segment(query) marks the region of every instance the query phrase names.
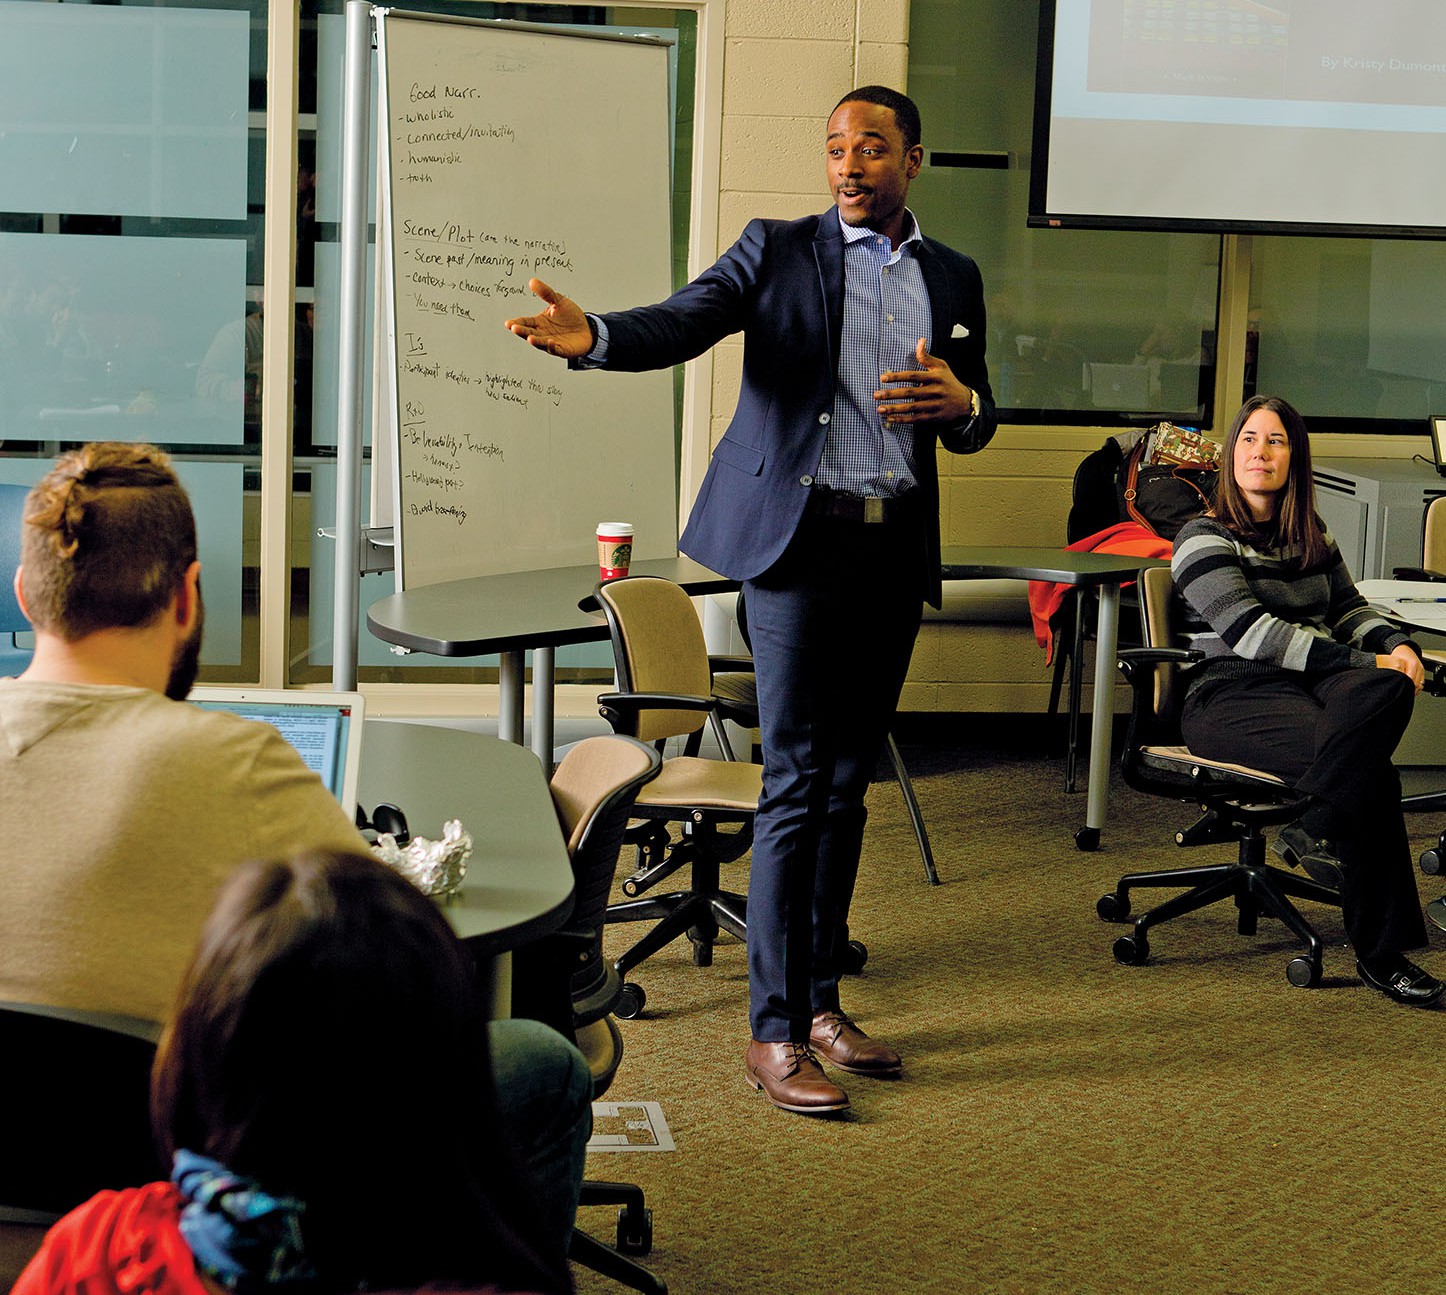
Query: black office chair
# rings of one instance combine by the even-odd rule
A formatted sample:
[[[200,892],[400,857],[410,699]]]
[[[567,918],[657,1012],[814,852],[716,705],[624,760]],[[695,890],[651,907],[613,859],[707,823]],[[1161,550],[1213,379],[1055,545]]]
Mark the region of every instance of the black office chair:
[[[513,953],[513,1013],[546,1021],[579,1045],[590,1065],[595,1099],[606,1093],[623,1056],[623,1041],[611,1016],[622,993],[622,979],[603,956],[602,938],[605,913],[627,824],[640,789],[659,775],[663,759],[653,748],[631,738],[616,735],[588,738],[570,749],[552,776],[550,788],[574,870],[574,907],[563,928]],[[631,1183],[585,1180],[579,1206],[619,1205],[615,1250],[575,1228],[569,1255],[576,1261],[637,1291],[664,1295],[667,1285],[629,1256],[648,1254],[652,1245],[652,1215],[641,1188]],[[553,990],[562,989],[560,1003]]]
[[[613,644],[618,690],[598,696],[600,711],[616,731],[663,748],[671,739],[683,742],[683,753],[665,758],[660,775],[641,790],[632,814],[642,822],[627,838],[638,847],[638,867],[621,885],[629,899],[607,909],[608,923],[655,921],[655,925],[613,964],[626,983],[615,1015],[630,1019],[641,1013],[647,997],[640,985],[626,981],[627,972],[675,939],[687,935],[695,966],[710,966],[719,930],[746,939],[746,897],[721,888],[720,866],[737,860],[751,847],[753,822],[762,788],[761,767],[750,762],[708,759],[695,755],[704,725],[718,717],[719,703],[712,695],[712,673],[699,619],[688,594],[676,583],[655,577],[632,576],[598,585],[596,596],[607,620]],[[691,871],[688,888],[666,894],[637,898],[685,866]]]
[[[1178,724],[1184,692],[1181,668],[1204,657],[1197,649],[1177,648],[1171,624],[1174,589],[1168,568],[1144,570],[1141,580],[1147,646],[1119,652],[1120,665],[1133,689],[1133,706],[1121,765],[1126,784],[1146,793],[1199,804],[1205,813],[1195,824],[1175,834],[1177,846],[1237,842],[1236,862],[1127,874],[1096,905],[1103,920],[1133,923],[1133,931],[1114,941],[1114,957],[1123,965],[1140,965],[1150,953],[1149,931],[1155,926],[1218,902],[1232,900],[1238,909],[1237,928],[1241,934],[1255,935],[1260,914],[1277,917],[1306,949],[1287,963],[1286,975],[1293,986],[1317,986],[1322,974],[1323,942],[1292,901],[1297,898],[1339,907],[1340,892],[1266,862],[1266,827],[1293,821],[1304,810],[1303,798],[1279,778],[1259,770],[1196,756],[1182,742]],[[1185,891],[1132,918],[1131,891],[1158,887]]]
[[[712,694],[718,703],[717,717],[751,730],[759,725],[756,680],[749,658],[736,659],[712,656],[709,661],[713,671]],[[928,833],[912,782],[893,732],[887,734],[885,749],[902,794],[920,852],[927,881],[935,886],[940,884]],[[745,597],[741,590],[735,601],[735,617],[743,642],[750,646]]]
[[[166,1178],[152,1138],[149,1114],[149,1076],[161,1027],[132,1017],[14,1002],[0,1002],[0,1057],[6,1058],[5,1102],[0,1114],[0,1220],[12,1224],[47,1225],[100,1190],[143,1185]]]

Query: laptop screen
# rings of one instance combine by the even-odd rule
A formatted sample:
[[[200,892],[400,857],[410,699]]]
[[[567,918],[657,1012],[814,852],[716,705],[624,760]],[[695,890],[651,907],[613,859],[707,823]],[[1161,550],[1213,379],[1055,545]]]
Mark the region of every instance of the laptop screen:
[[[190,691],[189,700],[205,709],[227,711],[247,719],[269,722],[297,751],[305,764],[317,774],[349,814],[355,812],[365,707],[361,694],[348,692],[328,693],[198,686]]]

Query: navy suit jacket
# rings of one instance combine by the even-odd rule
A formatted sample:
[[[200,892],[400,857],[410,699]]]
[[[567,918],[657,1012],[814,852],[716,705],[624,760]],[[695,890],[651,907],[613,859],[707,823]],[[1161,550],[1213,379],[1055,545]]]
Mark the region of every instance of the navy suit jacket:
[[[606,367],[632,371],[671,366],[695,357],[729,335],[742,330],[745,344],[741,392],[732,422],[715,450],[679,545],[690,557],[734,580],[752,579],[769,569],[784,552],[802,518],[823,449],[834,404],[844,300],[844,242],[835,210],[794,221],[752,220],[739,239],[712,267],[661,304],[603,315],[610,336]],[[915,458],[926,514],[921,590],[935,606],[940,601],[937,442],[956,453],[972,453],[986,446],[997,426],[985,360],[985,315],[981,277],[974,261],[927,237],[917,251],[931,306],[931,354],[945,361],[959,379],[980,395],[981,413],[952,427],[915,427]]]

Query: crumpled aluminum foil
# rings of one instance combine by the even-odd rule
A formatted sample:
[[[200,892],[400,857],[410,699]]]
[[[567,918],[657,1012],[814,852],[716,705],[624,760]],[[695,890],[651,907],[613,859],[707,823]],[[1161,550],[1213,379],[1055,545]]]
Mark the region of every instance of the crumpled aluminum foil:
[[[379,859],[405,876],[427,895],[442,898],[453,896],[461,886],[473,847],[473,838],[455,818],[444,823],[442,837],[439,841],[415,836],[404,846],[399,846],[391,833],[381,833],[372,848]]]

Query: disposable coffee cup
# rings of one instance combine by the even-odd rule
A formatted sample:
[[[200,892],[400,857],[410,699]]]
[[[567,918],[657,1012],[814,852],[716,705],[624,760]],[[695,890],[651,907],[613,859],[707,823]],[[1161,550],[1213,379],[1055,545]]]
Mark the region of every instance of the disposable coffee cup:
[[[628,575],[631,561],[634,527],[629,523],[605,522],[597,526],[598,555],[600,579],[606,581]]]

